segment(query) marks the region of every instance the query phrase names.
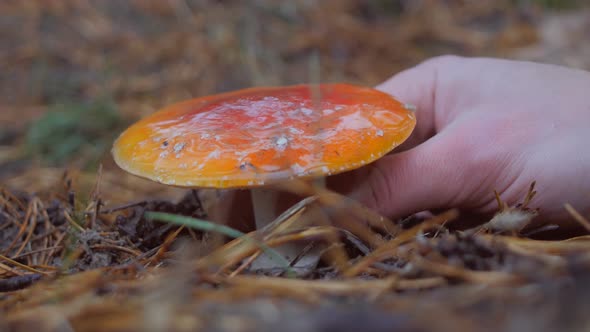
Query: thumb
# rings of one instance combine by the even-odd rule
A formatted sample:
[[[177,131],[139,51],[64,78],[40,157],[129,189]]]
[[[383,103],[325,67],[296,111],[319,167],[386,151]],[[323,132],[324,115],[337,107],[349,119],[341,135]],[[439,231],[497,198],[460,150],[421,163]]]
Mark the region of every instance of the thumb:
[[[441,101],[447,97],[444,92],[445,88],[445,84],[440,84],[448,75],[449,68],[455,68],[466,59],[455,56],[440,56],[425,61],[416,66],[400,72],[375,88],[392,95],[404,103],[410,104],[416,106],[416,127],[410,138],[403,145],[403,149],[411,148],[423,142],[436,134],[437,128],[436,124],[441,122],[441,119],[445,118],[445,109],[441,107]]]
[[[456,188],[460,182],[453,180],[459,172],[449,153],[442,153],[446,145],[436,133],[435,119],[443,110],[437,108],[437,87],[441,73],[444,69],[455,65],[461,58],[450,56],[443,56],[428,60],[414,67],[401,72],[381,84],[376,88],[392,95],[402,101],[416,106],[416,127],[408,140],[396,151],[402,151],[384,157],[372,164],[366,166],[362,183],[357,185],[351,196],[362,203],[386,216],[397,218],[413,213],[429,209],[443,207],[449,203],[453,193],[457,193],[460,188]]]
[[[364,181],[349,195],[368,207],[375,210],[383,215],[396,219],[420,211],[448,206],[454,194],[460,192],[460,182],[457,176],[462,171],[452,166],[452,156],[434,152],[437,145],[438,137],[434,137],[426,142],[410,150],[385,156],[374,163],[367,166],[367,173]]]

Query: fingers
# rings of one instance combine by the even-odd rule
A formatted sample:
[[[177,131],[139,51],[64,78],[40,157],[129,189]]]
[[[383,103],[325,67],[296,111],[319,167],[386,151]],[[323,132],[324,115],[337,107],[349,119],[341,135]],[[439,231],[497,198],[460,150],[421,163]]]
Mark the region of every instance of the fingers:
[[[456,176],[462,172],[451,161],[452,157],[447,154],[436,153],[435,149],[438,143],[436,138],[413,149],[399,153],[387,156],[368,166],[368,173],[365,179],[350,196],[358,201],[388,217],[397,218],[428,209],[438,208],[447,206],[451,197],[460,190],[459,186],[461,182]]]
[[[401,72],[378,86],[376,88],[392,95],[404,103],[410,104],[416,106],[416,115],[417,125],[412,135],[404,145],[403,149],[407,149],[417,145],[429,138],[434,134],[434,125],[433,120],[436,74],[435,67],[422,64],[407,70]]]
[[[402,150],[411,148],[425,141],[436,133],[436,121],[445,111],[441,105],[437,97],[444,86],[440,86],[440,77],[446,71],[465,59],[453,56],[443,56],[430,59],[414,67],[401,72],[376,87],[378,89],[388,93],[405,103],[416,106],[416,111],[417,125],[412,135],[404,145]]]
[[[432,138],[441,128],[437,128],[437,119],[445,117],[442,98],[446,98],[439,76],[459,66],[464,59],[452,56],[445,56],[431,59],[417,66],[399,73],[376,88],[391,94],[403,102],[416,106],[417,125],[412,135],[404,145],[393,154],[389,155],[366,167],[365,172],[362,177],[364,181],[360,182],[350,196],[371,208],[389,217],[398,218],[416,212],[446,206],[454,195],[460,191],[457,175],[461,173],[460,167],[449,152],[445,139],[439,136]]]

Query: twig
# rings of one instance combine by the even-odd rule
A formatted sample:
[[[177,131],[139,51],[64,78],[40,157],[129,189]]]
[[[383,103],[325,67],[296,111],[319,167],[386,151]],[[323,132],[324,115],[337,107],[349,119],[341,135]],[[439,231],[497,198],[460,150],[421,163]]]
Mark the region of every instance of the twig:
[[[46,275],[48,275],[48,273],[41,271],[38,270],[31,267],[18,262],[5,256],[1,255],[0,256],[0,260],[3,260],[11,264],[21,268],[30,272]]]
[[[10,244],[4,251],[5,254],[8,254],[16,244],[21,236],[23,235],[26,230],[28,224],[26,222],[30,220],[30,216],[32,212],[33,206],[33,202],[30,202],[27,207],[24,219],[24,221],[19,227],[19,231]]]
[[[132,255],[136,257],[140,255],[142,253],[126,247],[116,245],[108,244],[96,244],[89,247],[92,249],[105,249],[118,250]]]
[[[177,238],[181,231],[185,229],[185,226],[178,227],[175,231],[168,235],[164,241],[159,247],[158,251],[148,260],[147,264],[151,264],[155,261],[159,261],[162,256],[168,249],[172,242]]]
[[[69,223],[72,226],[77,230],[80,232],[84,232],[85,230],[85,229],[73,220],[69,213],[65,210],[63,210],[63,211],[65,218]]]
[[[32,202],[33,208],[31,215],[29,217],[30,221],[27,223],[31,224],[29,226],[29,231],[26,236],[22,244],[21,245],[14,254],[14,255],[18,255],[23,251],[25,247],[29,242],[32,236],[37,224],[36,220],[38,215],[38,205],[39,199],[37,198],[33,198]]]
[[[17,256],[13,256],[12,258],[14,259],[18,259],[31,255],[48,251],[57,249],[61,249],[64,247],[60,245],[55,245],[57,246],[47,247],[43,248],[27,252],[21,254]]]
[[[404,231],[397,236],[357,262],[344,272],[344,276],[351,277],[358,275],[363,269],[382,259],[385,255],[389,254],[401,245],[401,244],[410,240],[420,232],[434,225],[443,223],[455,218],[459,215],[457,210],[450,210],[444,213]]]
[[[576,221],[581,225],[588,231],[590,232],[590,221],[583,216],[575,209],[574,209],[572,205],[566,202],[565,207],[565,208]]]
[[[148,201],[142,200],[143,201],[134,202],[121,205],[117,206],[107,209],[101,209],[100,214],[111,214],[111,213],[127,209],[138,206],[144,206],[148,204]]]

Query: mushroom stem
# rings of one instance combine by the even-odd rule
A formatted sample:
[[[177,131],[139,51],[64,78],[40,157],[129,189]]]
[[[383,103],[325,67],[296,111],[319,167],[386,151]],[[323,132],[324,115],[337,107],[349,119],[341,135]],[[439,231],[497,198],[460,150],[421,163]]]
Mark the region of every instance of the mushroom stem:
[[[257,231],[262,229],[277,219],[281,214],[277,213],[278,195],[276,191],[271,188],[252,188],[251,193],[256,227]],[[300,269],[295,272],[304,274],[314,268],[317,264],[319,260],[319,253],[316,249],[309,252],[299,259],[292,267]],[[288,243],[274,248],[279,253],[290,262],[301,253],[307,245],[303,243]],[[263,253],[252,262],[251,267],[255,269],[267,269],[274,268],[279,266],[278,262],[264,253]]]
[[[271,189],[263,188],[252,188],[251,191],[252,201],[254,213],[256,228],[259,230],[265,227],[274,220],[275,220],[277,216],[276,212],[277,198],[276,192]]]

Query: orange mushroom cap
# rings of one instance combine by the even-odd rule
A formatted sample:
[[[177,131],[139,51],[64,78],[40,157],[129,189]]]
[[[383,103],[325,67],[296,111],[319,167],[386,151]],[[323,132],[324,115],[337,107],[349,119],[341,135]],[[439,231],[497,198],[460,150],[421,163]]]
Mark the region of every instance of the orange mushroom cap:
[[[117,164],[130,173],[169,185],[188,187],[206,187],[225,188],[258,186],[295,177],[313,177],[334,174],[354,169],[378,159],[406,140],[414,128],[416,122],[414,113],[390,95],[374,89],[346,84],[321,84],[278,87],[252,88],[194,99],[169,106],[138,122],[123,132],[114,144],[113,155]]]

